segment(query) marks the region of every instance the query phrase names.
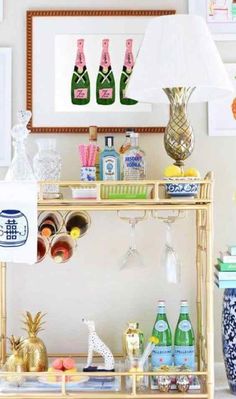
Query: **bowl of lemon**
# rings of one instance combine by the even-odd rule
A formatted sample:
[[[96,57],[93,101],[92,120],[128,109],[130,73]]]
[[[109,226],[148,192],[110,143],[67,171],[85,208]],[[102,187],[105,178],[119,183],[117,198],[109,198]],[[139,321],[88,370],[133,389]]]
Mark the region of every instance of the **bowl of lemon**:
[[[165,168],[164,173],[164,180],[168,180],[168,183],[165,184],[166,192],[169,196],[174,197],[195,197],[198,193],[200,184],[198,182],[200,179],[200,175],[199,171],[195,168],[189,168],[185,171],[181,168],[175,165],[170,165]]]

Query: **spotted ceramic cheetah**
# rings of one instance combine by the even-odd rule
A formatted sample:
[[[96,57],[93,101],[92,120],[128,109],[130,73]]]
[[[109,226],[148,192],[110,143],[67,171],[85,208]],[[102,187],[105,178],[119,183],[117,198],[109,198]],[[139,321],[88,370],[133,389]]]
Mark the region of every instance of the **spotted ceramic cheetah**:
[[[114,358],[110,350],[103,342],[98,336],[95,330],[95,325],[94,321],[87,320],[82,318],[82,322],[86,324],[88,328],[89,333],[88,336],[88,347],[87,368],[91,366],[92,364],[93,355],[93,351],[98,353],[103,357],[104,361],[104,367],[98,367],[107,370],[113,370],[114,368]]]

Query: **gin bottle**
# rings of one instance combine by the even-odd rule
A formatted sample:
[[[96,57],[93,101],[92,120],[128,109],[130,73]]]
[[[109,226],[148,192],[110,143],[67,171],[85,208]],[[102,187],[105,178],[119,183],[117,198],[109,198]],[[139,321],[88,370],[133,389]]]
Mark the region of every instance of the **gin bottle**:
[[[87,105],[90,101],[90,81],[88,72],[85,59],[84,50],[84,39],[79,39],[77,42],[77,55],[75,63],[74,71],[72,76],[71,87],[71,100],[73,104],[78,105]]]
[[[120,180],[120,155],[115,151],[114,146],[114,137],[112,136],[106,136],[105,139],[105,148],[102,152],[100,158],[100,180]]]
[[[123,155],[123,166],[124,180],[142,180],[146,178],[146,168],[145,155],[144,151],[140,149],[138,142],[138,133],[132,132],[130,134],[130,141],[131,145],[129,150]]]
[[[109,48],[109,39],[104,39],[102,42],[102,52],[99,70],[97,77],[96,88],[96,95],[97,103],[103,105],[112,105],[115,101],[115,81],[110,59]]]
[[[178,321],[175,332],[174,343],[174,361],[176,366],[181,366],[183,365],[193,370],[194,370],[195,366],[195,338],[193,328],[189,317],[189,313],[188,302],[182,299],[180,307],[180,313]]]
[[[120,79],[120,100],[121,104],[126,105],[133,105],[137,103],[137,101],[132,99],[128,98],[125,97],[125,93],[126,87],[131,76],[134,64],[134,59],[132,49],[133,40],[132,39],[128,39],[127,41],[126,39],[126,49],[124,63]]]
[[[157,368],[163,365],[168,365],[168,366],[172,365],[172,335],[170,327],[168,321],[166,313],[165,301],[158,301],[158,311],[155,323],[152,332],[152,336],[158,338],[159,342],[155,347],[152,352],[152,368]]]

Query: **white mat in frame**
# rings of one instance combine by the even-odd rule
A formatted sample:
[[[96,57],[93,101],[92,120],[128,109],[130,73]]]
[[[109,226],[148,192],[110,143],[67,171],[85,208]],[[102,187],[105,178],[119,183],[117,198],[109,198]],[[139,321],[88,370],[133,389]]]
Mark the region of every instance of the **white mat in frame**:
[[[0,50],[0,166],[6,166],[10,164],[11,156],[11,137],[10,133],[11,127],[11,90],[12,68],[12,49],[3,47]]]

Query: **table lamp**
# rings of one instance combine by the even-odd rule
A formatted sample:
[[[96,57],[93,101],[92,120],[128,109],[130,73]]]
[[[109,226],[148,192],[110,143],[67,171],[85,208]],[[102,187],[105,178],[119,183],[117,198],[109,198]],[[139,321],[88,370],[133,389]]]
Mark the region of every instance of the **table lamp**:
[[[146,103],[170,103],[170,118],[164,134],[164,143],[167,154],[175,160],[175,165],[182,168],[185,160],[191,155],[194,147],[194,137],[193,130],[187,116],[187,107],[188,101],[199,102],[215,99],[220,96],[226,95],[233,91],[233,88],[210,32],[203,18],[193,15],[172,15],[153,18],[147,27],[126,92],[127,97]]]

